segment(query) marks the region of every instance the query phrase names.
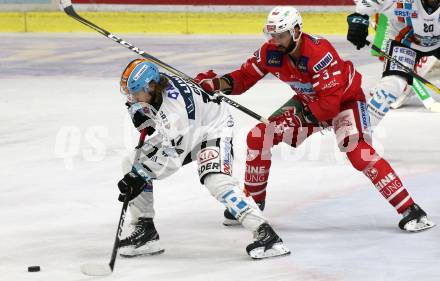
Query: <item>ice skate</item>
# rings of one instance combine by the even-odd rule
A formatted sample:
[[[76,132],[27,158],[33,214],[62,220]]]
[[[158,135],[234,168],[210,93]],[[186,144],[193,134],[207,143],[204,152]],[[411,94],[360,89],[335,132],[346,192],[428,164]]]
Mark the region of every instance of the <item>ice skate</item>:
[[[406,231],[411,232],[417,232],[425,230],[434,227],[435,223],[428,219],[427,215],[418,205],[414,203],[413,205],[406,210],[403,214],[403,219],[399,223],[399,228]]]
[[[224,218],[223,225],[228,226],[232,226],[241,225],[241,224],[227,209],[225,210],[224,211]],[[258,203],[257,204],[257,205],[261,211],[263,211],[265,207],[265,201],[263,201]]]
[[[120,241],[120,245],[119,252],[121,256],[126,257],[133,257],[143,255],[152,255],[164,253],[164,249],[160,246],[159,239],[159,235],[156,230],[153,222],[152,218],[139,218],[134,230],[129,236]]]
[[[245,248],[249,256],[254,259],[261,259],[279,256],[288,255],[290,254],[290,250],[285,246],[282,240],[275,232],[269,224],[265,223],[260,225],[255,234],[256,240]]]
[[[390,106],[393,109],[397,109],[404,105],[409,99],[411,97],[415,95],[415,94],[411,87],[407,87],[407,89],[397,98],[395,102],[391,103]]]

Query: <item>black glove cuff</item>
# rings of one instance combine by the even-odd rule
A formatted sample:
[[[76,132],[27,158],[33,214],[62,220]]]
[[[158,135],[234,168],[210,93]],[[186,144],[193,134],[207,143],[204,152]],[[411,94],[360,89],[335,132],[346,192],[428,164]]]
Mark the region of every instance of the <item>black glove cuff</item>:
[[[231,94],[233,87],[233,82],[234,84],[232,77],[228,74],[226,74],[222,76],[221,75],[220,79],[226,82],[229,88],[223,89],[223,93],[227,95]]]

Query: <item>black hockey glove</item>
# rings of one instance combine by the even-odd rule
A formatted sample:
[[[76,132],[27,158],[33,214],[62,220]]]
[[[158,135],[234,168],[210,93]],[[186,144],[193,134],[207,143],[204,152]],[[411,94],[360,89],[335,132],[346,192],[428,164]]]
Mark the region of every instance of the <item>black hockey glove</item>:
[[[358,50],[364,47],[367,43],[366,39],[368,35],[369,19],[369,15],[362,15],[358,13],[353,13],[347,17],[348,27],[347,40],[356,46]]]
[[[123,179],[118,182],[118,186],[120,193],[118,199],[119,201],[124,202],[125,198],[128,194],[130,201],[137,197],[142,191],[147,190],[152,190],[152,184],[151,180],[147,181],[142,177],[133,171],[126,174]]]
[[[155,123],[151,118],[151,117],[154,113],[151,108],[152,107],[143,107],[140,103],[136,103],[130,104],[131,103],[126,103],[127,109],[131,117],[133,124],[138,131],[142,131],[144,129],[148,127],[153,128],[155,127]]]

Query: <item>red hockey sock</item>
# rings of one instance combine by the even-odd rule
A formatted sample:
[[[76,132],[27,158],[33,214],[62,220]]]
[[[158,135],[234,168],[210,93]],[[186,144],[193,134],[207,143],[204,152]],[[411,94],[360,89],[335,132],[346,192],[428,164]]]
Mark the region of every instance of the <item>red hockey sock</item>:
[[[266,125],[261,123],[260,123],[250,131],[247,137],[247,147],[248,145],[244,188],[247,194],[253,197],[254,201],[258,203],[265,201],[266,195],[266,188],[268,180],[271,163],[271,153],[270,151],[272,147],[280,142],[279,137],[273,138],[273,132],[266,132]]]
[[[255,202],[259,203],[265,201],[266,195],[266,188],[269,175],[270,166],[272,161],[265,161],[260,159],[256,160],[246,162],[245,182],[244,184],[245,192],[253,198]]]
[[[363,141],[361,141],[354,150],[347,153],[347,155],[352,164],[357,170],[361,171],[370,179],[377,189],[392,206],[396,209],[398,213],[403,213],[407,208],[411,206],[414,202],[400,179],[387,161],[380,157],[370,145]]]

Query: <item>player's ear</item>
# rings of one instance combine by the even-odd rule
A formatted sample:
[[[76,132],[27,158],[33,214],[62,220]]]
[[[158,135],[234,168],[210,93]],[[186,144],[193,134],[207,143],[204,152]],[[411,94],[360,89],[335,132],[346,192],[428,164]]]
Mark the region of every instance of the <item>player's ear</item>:
[[[296,25],[294,28],[295,33],[294,31],[295,37],[294,39],[295,41],[298,40],[301,34],[301,29],[299,25]]]

